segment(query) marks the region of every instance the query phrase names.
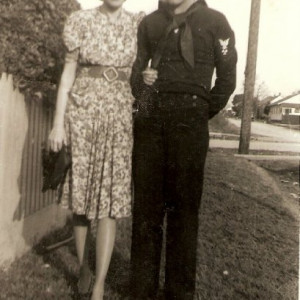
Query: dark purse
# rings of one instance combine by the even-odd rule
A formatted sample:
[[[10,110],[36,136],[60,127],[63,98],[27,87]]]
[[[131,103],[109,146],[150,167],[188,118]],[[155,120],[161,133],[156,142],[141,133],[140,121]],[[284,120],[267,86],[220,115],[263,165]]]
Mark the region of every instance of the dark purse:
[[[69,150],[65,145],[59,152],[48,151],[46,148],[42,149],[42,155],[43,177],[43,184],[42,191],[43,193],[50,189],[54,190],[58,188],[59,185],[64,183],[66,176],[68,171],[71,166],[72,161],[71,160],[71,154]]]

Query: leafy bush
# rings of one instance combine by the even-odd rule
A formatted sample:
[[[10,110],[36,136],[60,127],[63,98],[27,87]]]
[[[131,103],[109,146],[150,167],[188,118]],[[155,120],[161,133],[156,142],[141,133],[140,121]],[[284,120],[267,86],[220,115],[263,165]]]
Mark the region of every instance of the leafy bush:
[[[228,120],[225,116],[223,111],[222,111],[214,117],[209,121],[209,128],[211,132],[213,132],[233,134],[239,135],[240,131],[240,129],[228,121]]]
[[[62,38],[62,32],[64,24],[66,18],[71,12],[80,8],[79,4],[74,0],[1,0],[0,5],[0,42],[1,46],[0,51],[0,72],[6,72],[14,75],[14,82],[26,96],[34,96],[38,98],[53,99],[62,69],[65,49]]]

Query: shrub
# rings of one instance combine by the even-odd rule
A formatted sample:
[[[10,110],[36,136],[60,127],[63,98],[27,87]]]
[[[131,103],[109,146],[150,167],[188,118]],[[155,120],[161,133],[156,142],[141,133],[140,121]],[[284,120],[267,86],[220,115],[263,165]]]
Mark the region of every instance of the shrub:
[[[62,32],[64,24],[66,18],[71,12],[80,8],[79,4],[74,0],[1,0],[0,5],[0,42],[1,46],[0,51],[0,72],[6,72],[14,76],[14,82],[26,96],[30,98],[35,97],[50,100],[54,98],[55,93],[62,69],[65,49],[62,38]]]
[[[224,111],[222,111],[209,121],[209,127],[211,132],[217,132],[233,134],[239,135],[240,131],[240,129],[234,125],[229,122],[225,116],[225,115]]]

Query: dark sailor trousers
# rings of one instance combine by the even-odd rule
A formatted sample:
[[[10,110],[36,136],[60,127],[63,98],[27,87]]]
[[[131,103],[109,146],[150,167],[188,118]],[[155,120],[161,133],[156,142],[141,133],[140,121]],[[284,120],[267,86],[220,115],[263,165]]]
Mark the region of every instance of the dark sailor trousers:
[[[181,299],[188,300],[193,299],[195,288],[196,262],[198,227],[198,215],[201,199],[203,183],[203,174],[209,139],[208,130],[208,102],[195,95],[166,93],[157,96],[154,112],[147,116],[138,111],[134,122],[133,178],[134,192],[131,261],[131,289],[132,299],[155,299],[159,286],[159,274],[163,234],[163,222],[166,214],[166,255],[165,278],[165,291],[166,299]]]

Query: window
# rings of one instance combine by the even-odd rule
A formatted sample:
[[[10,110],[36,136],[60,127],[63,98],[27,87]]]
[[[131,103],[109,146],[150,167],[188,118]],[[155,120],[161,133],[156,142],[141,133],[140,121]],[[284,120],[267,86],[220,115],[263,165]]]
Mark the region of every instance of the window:
[[[289,115],[291,113],[292,109],[290,108],[286,108],[285,107],[284,112],[285,115]]]

